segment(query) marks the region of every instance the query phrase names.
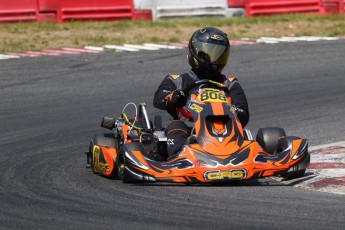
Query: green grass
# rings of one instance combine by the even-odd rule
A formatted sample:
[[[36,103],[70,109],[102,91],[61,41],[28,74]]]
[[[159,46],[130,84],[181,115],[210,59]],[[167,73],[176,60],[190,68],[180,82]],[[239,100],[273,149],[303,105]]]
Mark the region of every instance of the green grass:
[[[345,35],[345,15],[338,15],[324,16],[309,14],[283,14],[285,15],[244,18],[223,18],[215,17],[211,18],[207,17],[188,19],[149,21],[130,21],[108,22],[70,22],[62,24],[50,23],[12,23],[0,24],[0,53],[13,52],[17,52],[29,50],[41,50],[47,48],[80,47],[87,45],[122,44],[127,43],[138,44],[146,42],[165,43],[186,41],[196,29],[206,26],[218,27],[225,31],[232,39],[250,38],[255,39],[259,37],[266,36],[280,37],[281,36],[334,36]]]

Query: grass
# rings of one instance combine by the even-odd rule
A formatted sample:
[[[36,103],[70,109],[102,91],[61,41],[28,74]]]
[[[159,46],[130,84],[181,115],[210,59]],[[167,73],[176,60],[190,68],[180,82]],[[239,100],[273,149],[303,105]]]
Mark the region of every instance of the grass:
[[[227,33],[231,39],[249,38],[253,40],[260,37],[303,36],[336,36],[345,35],[345,15],[340,15],[324,16],[308,14],[299,14],[291,15],[285,14],[285,15],[245,18],[210,18],[188,19],[152,21],[130,21],[108,22],[70,22],[62,24],[48,23],[14,23],[0,24],[0,53],[17,52],[41,50],[49,48],[82,47],[88,45],[102,46],[108,44],[115,44],[119,45],[125,43],[138,44],[146,42],[163,43],[187,41],[190,37],[192,32],[204,26],[211,26],[218,27]]]

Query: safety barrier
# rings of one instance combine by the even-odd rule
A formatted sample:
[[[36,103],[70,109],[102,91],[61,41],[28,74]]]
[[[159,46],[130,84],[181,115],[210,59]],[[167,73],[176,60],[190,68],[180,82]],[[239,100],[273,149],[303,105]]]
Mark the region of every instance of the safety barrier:
[[[57,22],[61,22],[73,20],[113,20],[126,19],[131,20],[134,14],[133,9],[133,0],[123,0],[119,1],[109,0],[72,0],[38,0],[38,6],[41,19],[46,19],[45,14],[51,15],[55,13]]]
[[[0,21],[6,22],[23,21],[35,21],[37,18],[37,9],[36,0],[1,0],[0,3]]]
[[[344,4],[345,0],[321,0],[321,13],[324,14],[329,14],[344,13]]]
[[[246,16],[268,15],[286,13],[320,13],[320,0],[246,0]]]
[[[226,11],[226,17],[243,17],[245,14],[245,4],[246,0],[227,0],[228,4],[228,9]]]
[[[226,16],[226,11],[228,7],[227,0],[200,0],[196,1],[184,0],[173,0],[175,1],[167,0],[134,0],[135,9],[152,9],[152,14],[153,20],[161,19],[163,18],[180,17],[203,16]]]
[[[244,8],[245,6],[246,0],[228,0],[228,7],[231,8]]]
[[[238,16],[242,16],[245,12],[247,16],[265,15],[287,13],[301,12],[326,14],[341,13],[345,13],[345,0],[197,0],[199,1],[191,0],[89,0],[0,0],[0,21],[10,22],[15,21],[41,21],[45,22],[50,21],[57,22],[61,22],[73,20],[153,20],[174,17],[203,16],[224,16],[229,17]]]

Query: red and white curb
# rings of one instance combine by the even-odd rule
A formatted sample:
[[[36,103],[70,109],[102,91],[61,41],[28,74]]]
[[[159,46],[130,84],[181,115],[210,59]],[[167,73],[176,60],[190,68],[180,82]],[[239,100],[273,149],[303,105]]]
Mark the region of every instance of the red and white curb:
[[[53,49],[48,49],[40,51],[29,51],[21,53],[19,52],[15,53],[17,52],[8,53],[4,55],[2,54],[0,54],[0,60],[17,58],[24,57],[32,57],[47,56],[51,56],[70,55],[78,55],[84,53],[100,53],[103,51],[96,51],[87,49],[77,48],[65,48],[57,50]]]
[[[179,43],[159,44],[148,43],[140,44],[132,44],[114,45],[110,44],[102,46],[86,46],[83,48],[66,48],[57,50],[53,49],[48,49],[40,51],[31,51],[19,53],[14,53],[0,54],[0,60],[10,59],[24,57],[54,56],[65,55],[75,55],[83,53],[99,53],[107,51],[124,52],[134,52],[142,50],[155,51],[162,49],[183,49],[188,47],[188,41],[184,41]],[[282,42],[314,41],[328,40],[332,40],[345,39],[345,37],[324,37],[306,36],[301,37],[283,37],[279,38],[267,37],[261,37],[255,41],[251,41],[251,39],[245,38],[238,40],[230,40],[230,44],[233,46],[249,45],[253,45],[259,43],[274,44]]]
[[[287,181],[281,180],[280,183],[296,187],[324,192],[339,194],[345,195],[345,141],[343,142],[338,142],[325,145],[314,146],[309,148],[309,150],[311,157],[311,162],[309,167],[308,167],[304,177],[293,180]]]
[[[300,37],[282,37],[278,38],[270,37],[262,37],[256,40],[257,43],[261,43],[274,44],[284,42],[293,42],[306,41],[310,42],[311,41],[320,41],[324,40],[329,41],[338,40],[341,38],[339,37],[325,37],[307,36],[304,36]]]

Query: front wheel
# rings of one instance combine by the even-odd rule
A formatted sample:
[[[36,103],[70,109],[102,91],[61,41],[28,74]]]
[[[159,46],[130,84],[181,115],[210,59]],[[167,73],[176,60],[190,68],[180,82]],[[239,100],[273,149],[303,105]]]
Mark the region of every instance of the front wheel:
[[[281,137],[286,136],[285,132],[282,128],[274,127],[270,127],[266,128],[260,128],[256,136],[256,140],[265,151],[270,154],[275,154],[278,146],[278,139]]]
[[[291,168],[284,174],[282,176],[285,180],[289,180],[302,177],[304,176],[306,169],[309,166],[310,162],[310,156],[307,152],[308,152],[308,148],[307,147],[304,151],[307,153],[304,158],[297,164],[299,165],[294,166]],[[287,136],[287,137],[279,139],[278,143],[277,152],[279,152],[283,151],[289,147],[295,139],[296,140],[300,139],[299,137],[291,136]]]
[[[118,178],[123,181],[126,181],[125,166],[126,168],[125,163],[125,159],[123,155],[123,153],[119,153],[118,157],[117,161],[118,160],[116,167],[116,170]]]
[[[136,170],[132,168],[130,168],[128,161],[133,157],[131,154],[132,151],[138,151],[142,153],[142,155],[145,155],[145,151],[144,147],[141,143],[137,142],[132,142],[124,145],[123,145],[119,151],[116,167],[116,172],[119,179],[126,183],[133,183],[142,182],[143,180],[143,176],[139,173],[141,172],[135,172]]]

